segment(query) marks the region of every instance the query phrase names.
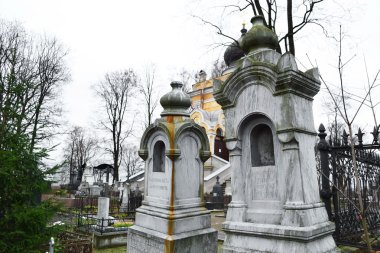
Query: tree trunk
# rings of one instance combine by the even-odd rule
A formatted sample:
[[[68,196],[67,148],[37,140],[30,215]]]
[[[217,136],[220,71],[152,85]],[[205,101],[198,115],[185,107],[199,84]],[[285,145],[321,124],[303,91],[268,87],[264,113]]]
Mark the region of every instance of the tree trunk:
[[[365,214],[364,203],[363,204],[362,192],[358,170],[356,162],[356,158],[355,149],[354,145],[352,128],[351,124],[348,124],[350,139],[351,153],[354,172],[356,187],[356,193],[358,198],[359,204],[360,217],[359,218],[362,225],[363,230],[364,234],[364,241],[366,242],[367,246],[369,252],[372,252],[372,248],[369,236],[368,226]]]
[[[289,48],[289,52],[294,55],[295,55],[295,48],[294,41],[293,26],[292,9],[292,0],[287,0],[287,10],[288,36]]]

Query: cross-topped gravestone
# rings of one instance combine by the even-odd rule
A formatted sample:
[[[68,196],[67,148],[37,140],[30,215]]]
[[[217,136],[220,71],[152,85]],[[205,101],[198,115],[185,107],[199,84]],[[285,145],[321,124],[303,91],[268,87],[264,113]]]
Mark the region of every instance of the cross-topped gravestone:
[[[160,118],[147,128],[142,137],[139,154],[145,160],[145,191],[144,200],[141,207],[137,209],[135,225],[128,230],[128,253],[146,252],[153,253],[159,252],[172,253],[217,253],[217,232],[211,228],[211,219],[210,212],[204,208],[203,187],[203,164],[210,156],[208,139],[204,130],[189,118],[190,97],[182,91],[182,84],[177,82],[171,82],[172,91],[162,97],[160,101],[164,109]]]

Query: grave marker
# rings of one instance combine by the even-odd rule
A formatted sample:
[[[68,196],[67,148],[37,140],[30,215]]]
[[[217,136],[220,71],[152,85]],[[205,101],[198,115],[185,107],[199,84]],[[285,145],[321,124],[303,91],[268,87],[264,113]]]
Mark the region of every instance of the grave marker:
[[[177,82],[171,82],[172,91],[162,97],[160,101],[164,109],[160,118],[147,128],[142,138],[139,154],[145,160],[145,192],[143,204],[136,212],[136,223],[129,229],[128,238],[128,253],[142,252],[156,253],[217,253],[217,231],[211,228],[211,219],[210,212],[204,208],[203,189],[203,163],[210,156],[208,139],[204,130],[190,119],[188,111],[191,104],[189,96],[182,91],[182,84]]]
[[[314,125],[312,106],[313,97],[317,94],[320,88],[318,70],[314,69],[304,72],[298,70],[294,56],[288,53],[282,55],[277,52],[278,44],[277,36],[265,26],[262,16],[253,17],[251,30],[242,37],[240,45],[247,55],[233,63],[228,71],[232,72],[224,83],[219,82],[214,85],[214,96],[218,103],[222,105],[226,121],[226,140],[230,155],[232,174],[232,200],[228,209],[226,221],[223,225],[226,236],[222,249],[222,253],[270,252],[277,253],[288,252],[317,253],[336,252],[336,246],[332,236],[334,224],[329,222],[325,208],[320,200],[317,179],[314,149],[316,136]]]

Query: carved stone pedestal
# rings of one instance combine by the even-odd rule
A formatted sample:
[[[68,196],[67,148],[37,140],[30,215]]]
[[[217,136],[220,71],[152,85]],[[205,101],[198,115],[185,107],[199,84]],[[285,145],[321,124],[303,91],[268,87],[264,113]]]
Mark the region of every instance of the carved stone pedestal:
[[[327,212],[320,200],[314,150],[316,133],[315,132],[312,108],[313,97],[318,93],[320,86],[318,70],[314,69],[303,72],[298,70],[294,56],[289,53],[280,54],[275,50],[278,46],[277,36],[265,26],[263,17],[253,17],[252,22],[253,26],[240,40],[240,45],[245,54],[241,59],[235,61],[228,70],[231,74],[224,83],[214,84],[214,96],[224,111],[226,122],[226,137],[227,147],[230,151],[232,200],[228,209],[226,221],[223,226],[226,236],[222,249],[222,253],[256,253],[260,252],[283,253],[319,253],[336,252],[336,246],[332,236],[334,225],[328,221]]]
[[[141,207],[137,209],[135,225],[128,230],[128,253],[217,253],[217,231],[211,227],[211,219],[210,212],[204,208],[203,189],[203,163],[210,157],[208,138],[202,128],[189,119],[188,109],[191,105],[190,98],[181,90],[182,84],[175,82],[171,84],[173,90],[161,98],[161,103],[164,109],[160,119],[146,129],[142,138],[139,154],[145,161],[145,196]]]

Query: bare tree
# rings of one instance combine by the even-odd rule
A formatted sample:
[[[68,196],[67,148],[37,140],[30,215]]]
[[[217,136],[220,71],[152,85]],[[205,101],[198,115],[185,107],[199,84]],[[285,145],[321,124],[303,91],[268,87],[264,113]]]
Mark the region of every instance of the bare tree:
[[[191,92],[192,90],[192,84],[196,83],[195,82],[195,74],[193,74],[187,70],[183,68],[179,73],[179,77],[180,79],[179,81],[183,83],[182,90],[187,93]]]
[[[82,181],[82,177],[84,170],[86,166],[95,156],[97,152],[98,148],[98,140],[88,135],[88,134],[82,127],[75,126],[71,130],[67,139],[64,151],[64,155],[65,163],[63,174],[67,175],[68,173],[70,180],[70,184],[80,183]],[[74,177],[76,174],[76,180]]]
[[[370,236],[368,228],[368,224],[366,218],[366,211],[364,207],[364,202],[362,196],[362,186],[360,182],[359,167],[358,169],[356,159],[355,140],[353,130],[353,124],[360,111],[364,106],[368,106],[372,110],[374,118],[375,124],[377,123],[376,116],[374,113],[374,107],[379,104],[374,104],[372,100],[371,94],[373,90],[377,85],[380,69],[376,74],[372,82],[368,80],[365,96],[359,101],[359,105],[354,112],[353,116],[349,116],[347,102],[346,90],[344,86],[344,80],[343,71],[346,66],[351,60],[352,58],[345,62],[343,62],[342,49],[342,33],[340,28],[339,45],[339,52],[337,68],[338,68],[341,106],[339,106],[338,101],[329,87],[326,82],[322,79],[337,109],[339,114],[344,122],[349,131],[347,136],[349,139],[349,144],[351,148],[351,153],[352,163],[356,187],[356,195],[358,199],[358,206],[354,205],[360,213],[360,220],[364,234],[364,240],[367,245],[369,251],[372,252],[372,248]],[[375,126],[374,132],[378,130],[380,126]],[[367,75],[368,78],[368,72]]]
[[[340,117],[339,110],[343,105],[342,106],[343,101],[340,95],[336,93],[332,95],[334,96],[333,102],[331,99],[327,100],[324,101],[324,107],[326,110],[327,114],[329,117],[329,123],[327,127],[327,130],[330,135],[330,139],[334,144],[338,144],[341,140],[342,139],[340,135],[344,128],[345,124],[341,119]],[[345,99],[347,108],[351,107],[350,106],[347,102],[350,98],[349,94],[345,94]],[[330,115],[332,118],[332,120],[330,120]]]
[[[127,182],[129,182],[131,176],[135,174],[143,169],[143,160],[139,157],[138,153],[138,149],[136,146],[130,145],[125,145],[123,151],[123,163],[125,167],[125,169],[127,173]]]
[[[156,69],[154,65],[151,65],[145,68],[145,76],[144,80],[140,83],[138,85],[139,92],[143,95],[143,99],[145,104],[145,127],[148,127],[152,122],[154,112],[158,104],[158,95],[155,88],[155,79]]]
[[[222,76],[223,72],[225,69],[227,67],[225,62],[224,61],[220,61],[218,58],[215,62],[214,60],[213,66],[211,72],[211,78],[214,78]]]
[[[68,80],[69,76],[64,59],[67,53],[55,38],[50,38],[46,37],[38,38],[27,33],[19,24],[6,22],[0,20],[0,119],[2,127],[0,129],[0,135],[8,131],[20,134],[28,135],[31,143],[30,148],[32,152],[35,148],[36,144],[54,134],[54,129],[58,124],[57,116],[59,116],[61,111],[59,102],[57,104],[57,96],[62,85]]]
[[[264,17],[267,27],[275,32],[276,34],[281,35],[279,38],[279,43],[283,42],[283,47],[286,52],[290,52],[295,56],[295,41],[294,36],[300,32],[307,24],[314,24],[320,27],[325,34],[327,33],[323,23],[324,19],[322,16],[318,17],[315,14],[317,6],[325,0],[310,0],[306,1],[302,0],[297,1],[291,0],[282,1],[270,0],[239,0],[234,4],[229,4],[223,7],[232,11],[229,13],[244,12],[250,9],[254,15],[260,15]],[[200,19],[204,23],[212,26],[216,29],[218,34],[233,41],[239,45],[239,42],[231,36],[224,33],[221,27],[201,17],[194,15],[195,17]],[[281,10],[286,12],[286,19],[279,22],[278,18],[282,16]],[[281,26],[285,21],[287,25],[285,30],[280,30]],[[276,49],[281,52],[281,48],[280,47]],[[320,14],[323,13],[322,11],[316,12]]]
[[[31,148],[34,148],[36,143],[42,138],[43,139],[49,137],[51,133],[48,133],[47,129],[58,125],[57,121],[52,121],[54,115],[59,116],[61,112],[61,109],[57,103],[57,95],[60,90],[60,86],[68,80],[68,75],[64,60],[67,53],[55,38],[51,39],[45,37],[38,46],[38,54],[37,58],[38,78],[39,82],[36,88],[35,104],[33,110],[34,111],[33,115],[31,135]]]
[[[132,131],[132,126],[127,127],[126,120],[133,118],[132,114],[128,114],[129,105],[128,101],[137,87],[137,78],[135,72],[131,69],[127,70],[107,73],[104,78],[95,88],[96,91],[103,103],[106,114],[107,115],[106,119],[100,122],[101,126],[111,135],[111,148],[105,149],[112,154],[113,160],[114,174],[113,181],[119,181],[119,168],[122,160],[123,148],[123,144]]]

